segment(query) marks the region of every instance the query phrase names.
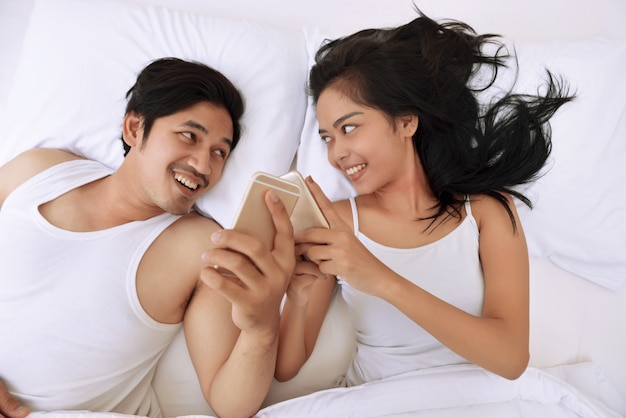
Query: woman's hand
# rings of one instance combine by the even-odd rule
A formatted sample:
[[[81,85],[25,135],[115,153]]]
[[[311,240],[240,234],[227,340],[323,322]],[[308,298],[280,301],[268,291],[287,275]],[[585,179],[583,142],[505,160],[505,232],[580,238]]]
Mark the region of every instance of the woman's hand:
[[[357,238],[351,228],[341,217],[334,208],[332,202],[324,195],[321,188],[308,176],[306,180],[308,186],[329,224],[329,229],[317,228],[310,228],[295,235],[296,242],[300,247],[299,251],[305,254],[309,259],[317,264],[321,274],[329,276],[340,276],[354,288],[374,296],[378,295],[382,284],[381,275],[388,274],[391,270],[374,256]]]

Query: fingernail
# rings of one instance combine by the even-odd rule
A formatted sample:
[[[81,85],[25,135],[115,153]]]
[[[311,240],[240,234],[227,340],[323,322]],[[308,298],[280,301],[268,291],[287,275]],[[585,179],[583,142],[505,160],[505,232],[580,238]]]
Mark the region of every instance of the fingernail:
[[[205,251],[201,254],[201,258],[204,262],[205,261],[208,259],[208,253],[209,252]]]
[[[277,203],[279,200],[279,198],[276,192],[270,189],[269,192],[270,199],[275,203]]]
[[[23,406],[18,406],[20,407],[16,408],[15,412],[20,415],[27,415],[30,411],[27,407]]]
[[[214,244],[215,243],[219,242],[221,235],[221,230],[214,232],[211,236],[211,240]]]

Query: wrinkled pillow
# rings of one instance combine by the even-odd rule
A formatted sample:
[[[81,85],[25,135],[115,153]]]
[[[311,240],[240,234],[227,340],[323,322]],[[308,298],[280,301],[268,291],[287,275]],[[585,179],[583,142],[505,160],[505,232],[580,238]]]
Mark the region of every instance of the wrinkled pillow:
[[[1,123],[0,165],[24,150],[35,147],[52,147],[65,149],[116,168],[123,159],[120,131],[126,101],[124,96],[143,67],[156,58],[171,56],[203,62],[223,72],[242,92],[246,101],[242,140],[228,162],[221,182],[197,202],[199,212],[212,216],[225,227],[229,227],[252,173],[260,170],[278,174],[288,171],[297,148],[306,105],[304,87],[307,69],[307,56],[300,33],[242,20],[216,18],[196,12],[182,11],[118,0],[36,0],[24,40],[23,49]]]

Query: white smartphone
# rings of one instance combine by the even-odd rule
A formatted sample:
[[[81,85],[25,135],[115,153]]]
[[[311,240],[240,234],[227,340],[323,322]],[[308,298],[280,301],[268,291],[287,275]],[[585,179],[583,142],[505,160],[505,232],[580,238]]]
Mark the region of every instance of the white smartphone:
[[[298,171],[291,171],[280,177],[290,181],[298,185],[300,189],[300,197],[296,203],[290,218],[295,232],[308,228],[314,227],[323,228],[329,228],[329,225],[322,212],[301,175]]]
[[[253,175],[235,218],[232,229],[246,233],[257,237],[262,240],[268,248],[273,249],[274,245],[274,237],[276,232],[272,218],[264,199],[265,193],[270,189],[274,189],[285,206],[288,214],[291,215],[298,200],[301,193],[300,186],[288,180],[266,173],[256,171]]]

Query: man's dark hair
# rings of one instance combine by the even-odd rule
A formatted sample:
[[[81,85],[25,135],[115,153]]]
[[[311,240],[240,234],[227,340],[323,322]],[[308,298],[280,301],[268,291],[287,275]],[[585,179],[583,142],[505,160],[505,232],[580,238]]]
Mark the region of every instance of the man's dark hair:
[[[200,102],[207,102],[227,110],[232,120],[233,129],[232,148],[236,147],[241,135],[241,124],[240,120],[244,111],[244,102],[241,94],[228,78],[218,71],[202,63],[169,57],[156,60],[151,63],[140,72],[135,83],[126,93],[127,103],[125,113],[133,112],[143,118],[144,139],[148,137],[155,120],[161,117],[167,116],[188,108]],[[131,147],[122,139],[125,156]]]

